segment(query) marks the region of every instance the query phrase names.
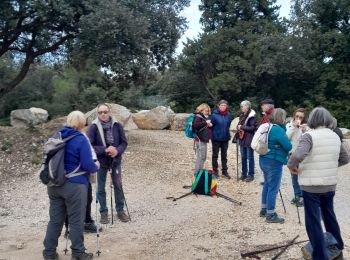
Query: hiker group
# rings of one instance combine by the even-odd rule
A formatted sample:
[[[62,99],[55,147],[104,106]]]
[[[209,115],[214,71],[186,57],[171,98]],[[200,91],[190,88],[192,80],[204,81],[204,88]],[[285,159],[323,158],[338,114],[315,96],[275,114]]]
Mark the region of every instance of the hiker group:
[[[125,199],[122,186],[121,168],[122,156],[128,144],[122,125],[114,120],[110,114],[110,107],[106,104],[100,104],[97,108],[97,118],[93,121],[86,134],[82,131],[87,125],[87,119],[81,111],[73,111],[67,117],[66,126],[59,130],[55,138],[50,138],[45,147],[49,151],[55,151],[55,156],[48,153],[41,170],[40,177],[47,186],[50,205],[49,214],[49,220],[45,237],[43,255],[45,259],[59,259],[56,250],[65,220],[67,225],[66,235],[71,241],[72,259],[77,260],[93,259],[93,254],[85,252],[84,239],[84,231],[97,233],[101,231],[99,224],[108,224],[109,220],[105,189],[108,172],[111,179],[111,190],[113,185],[117,217],[123,222],[130,221],[129,215],[124,212]],[[100,204],[99,212],[100,220],[96,224],[91,215],[92,195],[92,188],[91,181],[96,180],[96,218],[98,218],[97,209],[97,203]],[[64,181],[59,183],[61,173],[57,171],[60,160],[64,166],[63,175]],[[63,147],[61,157],[57,156],[57,150]],[[111,205],[112,216],[113,218],[113,205]],[[64,146],[58,147],[58,142]],[[51,149],[56,145],[57,149]]]
[[[259,153],[259,164],[263,177],[260,181],[263,186],[261,196],[261,208],[258,216],[265,218],[267,223],[283,223],[284,219],[276,213],[276,199],[280,190],[283,168],[285,164],[291,175],[291,181],[295,197],[290,202],[297,207],[304,207],[306,231],[311,245],[312,251],[307,247],[302,248],[304,258],[318,260],[334,259],[341,256],[344,246],[333,205],[337,181],[337,171],[339,167],[349,162],[349,155],[343,144],[343,137],[336,120],[326,108],[316,107],[308,114],[305,108],[296,109],[290,122],[286,124],[286,111],[281,108],[275,108],[273,99],[267,98],[260,103],[263,115],[259,121],[249,101],[245,100],[240,103],[240,116],[232,122],[235,133],[231,142],[236,143],[237,159],[237,179],[250,183],[255,177],[255,167],[254,152]],[[220,176],[218,164],[218,155],[221,151],[221,174],[223,178],[231,179],[227,164],[227,153],[230,140],[230,128],[232,119],[227,100],[220,100],[212,114],[209,105],[204,103],[198,106],[187,122],[185,135],[194,139],[196,158],[194,173],[195,178],[203,168],[209,168],[205,163],[207,159],[207,146],[211,140],[212,146],[212,170],[216,178]],[[322,218],[325,229],[337,242],[330,248],[325,241],[321,223]],[[241,158],[241,173],[238,177],[238,150],[240,150]]]

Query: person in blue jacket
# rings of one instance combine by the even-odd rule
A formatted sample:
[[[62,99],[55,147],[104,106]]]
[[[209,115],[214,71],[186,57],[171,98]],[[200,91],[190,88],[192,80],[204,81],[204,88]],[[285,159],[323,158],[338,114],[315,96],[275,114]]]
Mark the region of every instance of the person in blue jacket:
[[[227,177],[225,178],[231,179],[228,173],[227,160],[227,155],[228,145],[230,138],[230,132],[229,130],[231,122],[231,115],[228,109],[228,102],[225,100],[220,100],[217,105],[217,108],[213,112],[211,117],[212,129],[212,168],[218,176],[218,156],[220,149],[221,151],[222,175],[222,177]]]
[[[46,235],[43,243],[44,245],[43,255],[45,260],[54,259],[58,259],[58,255],[56,251],[59,236],[60,236],[66,215],[68,215],[72,255],[72,260],[79,259],[92,259],[94,254],[85,252],[84,239],[84,224],[87,202],[87,196],[89,180],[89,174],[96,173],[99,167],[99,163],[94,161],[92,156],[91,147],[88,140],[85,135],[81,132],[85,126],[86,122],[85,115],[79,111],[73,111],[68,115],[66,126],[59,130],[62,139],[74,135],[76,136],[66,142],[64,158],[64,167],[67,174],[76,172],[77,176],[67,178],[65,183],[61,186],[47,187],[50,204],[49,215],[50,218],[47,227]]]
[[[264,155],[260,155],[259,162],[264,175],[264,181],[262,193],[262,205],[260,213],[260,217],[266,217],[266,222],[271,223],[283,223],[284,219],[278,216],[275,211],[276,197],[279,190],[282,176],[282,167],[287,163],[289,151],[292,149],[292,145],[286,134],[286,128],[284,124],[286,117],[286,111],[280,108],[275,108],[270,117],[271,126],[268,137],[268,152]]]

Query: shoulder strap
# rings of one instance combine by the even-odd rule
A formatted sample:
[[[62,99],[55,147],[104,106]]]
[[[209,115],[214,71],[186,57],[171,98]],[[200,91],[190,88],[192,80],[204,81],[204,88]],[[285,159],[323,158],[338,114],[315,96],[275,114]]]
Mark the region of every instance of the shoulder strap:
[[[205,177],[205,194],[208,194],[209,193],[208,180],[209,174],[207,170],[204,171]]]
[[[203,173],[203,170],[200,170],[199,173],[198,173],[194,183],[193,184],[191,189],[193,190],[191,191],[194,191]]]

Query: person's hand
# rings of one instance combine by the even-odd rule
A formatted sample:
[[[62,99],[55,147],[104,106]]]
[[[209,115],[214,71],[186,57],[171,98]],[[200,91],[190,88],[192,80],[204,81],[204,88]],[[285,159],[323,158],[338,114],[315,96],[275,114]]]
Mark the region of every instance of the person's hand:
[[[302,124],[301,123],[300,128],[302,131],[306,131],[307,129],[307,124]]]
[[[100,165],[99,161],[95,161],[95,163],[98,169],[100,169]]]
[[[301,121],[299,120],[294,120],[293,122],[293,126],[297,128],[299,128],[301,124]]]
[[[290,171],[292,175],[298,175],[299,171],[297,167],[292,167],[294,168],[289,168]]]
[[[239,130],[241,130],[241,125],[238,125],[237,128]]]
[[[206,120],[207,125],[210,127],[212,127],[212,125],[211,120]]]
[[[109,146],[106,150],[107,155],[113,158],[117,156],[118,154],[118,153],[117,149],[113,146]]]

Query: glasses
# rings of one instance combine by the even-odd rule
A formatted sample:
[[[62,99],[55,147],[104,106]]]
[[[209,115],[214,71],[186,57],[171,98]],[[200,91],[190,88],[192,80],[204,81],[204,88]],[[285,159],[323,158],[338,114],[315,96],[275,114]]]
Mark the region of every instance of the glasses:
[[[104,114],[108,114],[110,112],[106,110],[107,111],[98,111],[98,113],[99,115]]]

